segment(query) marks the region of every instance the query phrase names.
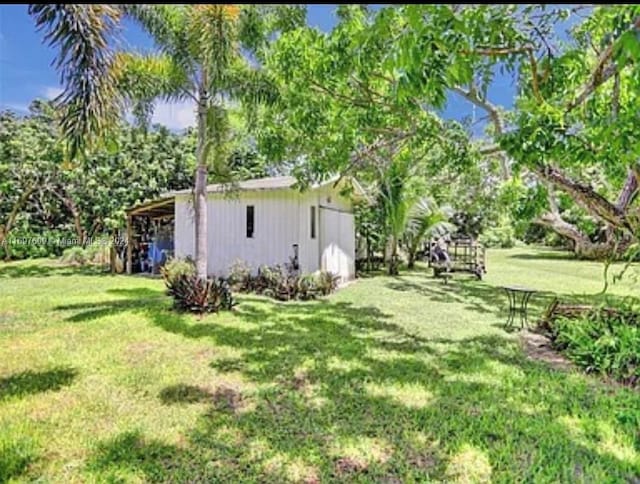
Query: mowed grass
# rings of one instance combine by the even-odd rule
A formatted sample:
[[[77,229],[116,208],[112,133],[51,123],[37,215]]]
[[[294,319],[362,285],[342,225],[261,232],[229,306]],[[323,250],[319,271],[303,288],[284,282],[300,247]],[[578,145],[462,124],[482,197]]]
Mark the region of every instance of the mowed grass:
[[[136,277],[102,275],[89,269],[73,270],[42,261],[0,265],[0,481],[89,482],[288,482],[358,481],[363,482],[637,482],[640,477],[640,393],[574,371],[562,372],[525,358],[517,333],[504,332],[506,298],[498,286],[505,284],[527,284],[544,292],[532,301],[534,316],[554,294],[568,299],[602,290],[602,265],[572,260],[556,252],[519,249],[489,252],[489,273],[483,282],[457,275],[447,286],[423,269],[395,277],[379,276],[362,279],[321,302],[281,303],[244,295],[234,313],[197,317],[173,313],[160,281]],[[612,287],[613,297],[638,293],[632,282]]]

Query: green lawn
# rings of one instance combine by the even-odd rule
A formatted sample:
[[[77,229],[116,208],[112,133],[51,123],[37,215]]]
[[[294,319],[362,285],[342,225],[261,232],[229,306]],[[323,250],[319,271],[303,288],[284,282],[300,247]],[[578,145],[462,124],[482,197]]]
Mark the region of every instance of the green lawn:
[[[638,482],[640,474],[640,394],[579,373],[556,371],[524,357],[517,334],[503,331],[506,298],[496,285],[520,283],[546,291],[533,308],[538,312],[549,295],[594,294],[602,288],[600,264],[574,261],[550,251],[517,250],[489,252],[489,273],[483,282],[458,276],[447,286],[422,269],[393,278],[384,276],[363,279],[321,302],[278,303],[259,297],[241,297],[235,312],[198,318],[171,312],[161,281],[134,277],[101,275],[89,270],[74,270],[33,262],[0,265],[0,479],[65,482],[220,481],[320,482],[345,480],[386,482],[445,481],[480,482]],[[612,288],[618,296],[633,292],[631,283]]]

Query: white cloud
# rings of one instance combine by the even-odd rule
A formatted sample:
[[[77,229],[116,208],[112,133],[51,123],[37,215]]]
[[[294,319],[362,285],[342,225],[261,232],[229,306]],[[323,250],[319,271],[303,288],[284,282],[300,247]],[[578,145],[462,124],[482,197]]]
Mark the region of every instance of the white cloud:
[[[160,101],[156,103],[152,119],[152,123],[156,123],[161,124],[173,130],[181,130],[194,125],[196,120],[195,105],[192,100],[175,103]]]
[[[54,99],[60,95],[63,91],[63,89],[59,87],[55,86],[45,86],[41,91],[42,95],[47,99],[50,100]]]
[[[30,107],[26,104],[20,103],[5,103],[7,104],[2,104],[0,105],[0,109],[8,109],[16,112],[21,114],[24,113],[28,113]]]
[[[196,116],[195,111],[195,103],[191,100],[174,102],[157,101],[155,107],[152,119],[152,123],[162,124],[172,130],[182,130],[188,127],[195,125]],[[42,96],[48,99],[54,99],[63,92],[62,88],[55,86],[46,86],[40,90]]]

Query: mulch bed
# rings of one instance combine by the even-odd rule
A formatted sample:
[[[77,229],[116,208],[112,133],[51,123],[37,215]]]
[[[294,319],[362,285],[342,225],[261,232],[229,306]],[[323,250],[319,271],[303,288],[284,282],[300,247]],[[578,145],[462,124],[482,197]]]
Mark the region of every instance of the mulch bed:
[[[529,358],[536,361],[540,361],[546,363],[554,369],[566,371],[575,368],[575,367],[567,358],[552,347],[551,340],[545,335],[540,333],[529,331],[523,331],[521,334],[521,341],[525,352]]]

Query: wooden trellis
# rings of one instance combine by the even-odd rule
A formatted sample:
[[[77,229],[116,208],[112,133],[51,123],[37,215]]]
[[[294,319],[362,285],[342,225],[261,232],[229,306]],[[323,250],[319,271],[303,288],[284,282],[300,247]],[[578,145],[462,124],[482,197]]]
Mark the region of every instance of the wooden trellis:
[[[472,238],[464,237],[452,239],[446,243],[446,249],[450,259],[450,264],[436,260],[433,251],[436,245],[436,240],[430,241],[428,249],[428,266],[433,269],[435,278],[446,272],[467,272],[473,274],[480,280],[486,272],[486,255],[485,248]]]

